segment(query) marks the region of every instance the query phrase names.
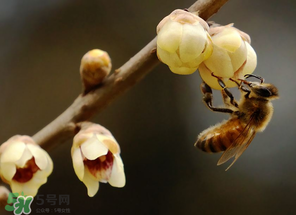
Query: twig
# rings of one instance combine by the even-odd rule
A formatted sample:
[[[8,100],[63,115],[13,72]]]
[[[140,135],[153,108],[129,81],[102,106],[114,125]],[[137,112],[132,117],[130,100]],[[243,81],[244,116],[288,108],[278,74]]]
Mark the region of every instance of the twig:
[[[102,85],[85,95],[79,95],[72,105],[53,121],[33,136],[33,139],[41,146],[47,150],[55,145],[65,141],[74,136],[79,129],[77,123],[88,120],[108,105],[112,100],[133,86],[138,82],[156,66],[159,62],[156,55],[156,38],[155,38],[139,52],[127,62],[113,73]],[[200,17],[206,20],[218,11],[228,0],[199,0],[192,5],[188,10],[191,12],[198,12]]]

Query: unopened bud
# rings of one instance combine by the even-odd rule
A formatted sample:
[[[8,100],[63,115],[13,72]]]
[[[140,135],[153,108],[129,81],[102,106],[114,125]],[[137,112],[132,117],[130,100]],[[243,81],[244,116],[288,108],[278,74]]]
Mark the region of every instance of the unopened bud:
[[[225,83],[227,87],[233,87],[237,86],[234,82],[229,80],[229,78],[235,79],[239,79],[243,78],[245,74],[251,74],[255,70],[257,63],[257,58],[256,54],[254,50],[250,44],[251,40],[249,35],[233,27],[233,24],[222,26],[215,24],[210,27],[209,32],[212,38],[213,44],[213,52],[211,56],[200,65],[199,70],[201,78],[208,84],[211,88],[221,90],[221,88],[217,81],[217,79],[211,75],[212,73],[216,76],[223,78]]]
[[[157,27],[157,31],[158,35],[157,40],[157,55],[160,61],[168,65],[170,69],[173,73],[184,75],[191,74],[196,71],[200,64],[202,62],[210,56],[212,52],[212,42],[210,37],[207,31],[209,29],[208,25],[204,20],[197,16],[193,14],[183,10],[178,9],[174,11],[160,22]]]
[[[96,86],[102,83],[104,80],[109,74],[111,70],[112,64],[111,65],[111,60],[107,52],[104,51],[99,49],[95,49],[88,52],[83,56],[81,60],[80,71],[81,78],[84,85],[84,93],[88,92]]]

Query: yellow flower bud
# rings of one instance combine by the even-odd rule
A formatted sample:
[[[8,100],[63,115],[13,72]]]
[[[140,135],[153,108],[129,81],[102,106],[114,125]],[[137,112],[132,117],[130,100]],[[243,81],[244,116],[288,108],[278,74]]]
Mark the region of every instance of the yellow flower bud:
[[[24,136],[16,135],[1,145],[0,150],[0,176],[4,182],[9,184],[13,193],[24,193],[24,195],[32,196],[36,195],[38,190],[41,185],[47,183],[47,177],[51,174],[53,167],[52,161],[47,152],[43,150],[40,146],[36,144],[32,138],[28,136]]]
[[[157,55],[160,61],[168,65],[170,69],[173,73],[184,75],[191,74],[195,72],[201,63],[211,55],[212,51],[212,42],[210,37],[207,31],[209,27],[205,21],[199,17],[193,14],[183,10],[178,9],[174,11],[160,22],[157,27],[157,31],[158,35],[157,40]]]
[[[211,75],[213,73],[217,76],[223,78],[228,88],[229,87],[234,87],[237,85],[235,83],[229,80],[229,78],[238,79],[243,78],[245,74],[251,74],[255,70],[257,63],[257,58],[256,54],[254,50],[250,44],[250,37],[245,33],[233,27],[233,23],[225,26],[217,26],[215,25],[211,26],[209,32],[212,37],[213,45],[213,51],[212,55],[199,66],[199,72],[201,77],[211,88],[221,90],[216,78]]]
[[[85,93],[86,93],[94,87],[102,83],[105,78],[109,75],[112,66],[110,57],[109,57],[108,53],[99,49],[95,49],[88,52],[83,56],[81,60],[80,71],[81,78],[83,82],[85,90],[84,89]]]
[[[72,159],[75,172],[79,179],[84,183],[87,188],[89,197],[92,197],[96,194],[99,188],[99,182],[108,183],[114,187],[121,187],[125,186],[125,176],[123,164],[122,160],[120,156],[120,150],[119,146],[117,142],[109,131],[103,127],[97,124],[87,123],[76,135],[74,138],[72,147],[71,152]]]

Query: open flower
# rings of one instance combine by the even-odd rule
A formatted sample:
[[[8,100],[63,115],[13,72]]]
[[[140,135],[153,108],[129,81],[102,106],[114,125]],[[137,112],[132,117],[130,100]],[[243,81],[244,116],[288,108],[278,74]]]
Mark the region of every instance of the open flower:
[[[114,187],[121,187],[125,186],[125,177],[122,159],[121,160],[120,153],[120,149],[118,144],[112,135],[108,130],[101,126],[96,124],[87,123],[85,127],[80,130],[74,138],[73,145],[71,151],[73,165],[75,172],[79,179],[84,183],[87,188],[89,197],[92,197],[96,194],[99,188],[99,182],[108,183]]]
[[[206,59],[211,55],[212,51],[212,42],[210,37],[208,33],[209,26],[204,20],[197,16],[193,14],[183,10],[178,9],[174,11],[160,22],[157,27],[157,55],[160,61],[168,65],[170,69],[173,73],[184,75],[191,74],[196,71],[202,61]]]
[[[11,188],[13,193],[24,193],[24,195],[35,196],[38,190],[41,185],[47,183],[47,178],[51,173],[53,169],[53,165],[52,161],[47,152],[43,150],[40,146],[36,144],[32,138],[28,136],[24,136],[16,135],[1,145],[0,150],[0,175],[3,181],[9,184]]]
[[[211,56],[200,65],[199,70],[201,78],[212,88],[221,90],[216,78],[215,78],[210,74],[214,73],[214,75],[224,78],[227,87],[234,87],[237,85],[228,79],[231,78],[236,79],[243,78],[245,74],[251,74],[255,70],[257,63],[257,58],[256,54],[254,50],[250,45],[251,41],[249,35],[237,29],[231,24],[224,26],[220,26],[215,24],[210,27],[209,32],[212,38],[213,44],[213,52]]]

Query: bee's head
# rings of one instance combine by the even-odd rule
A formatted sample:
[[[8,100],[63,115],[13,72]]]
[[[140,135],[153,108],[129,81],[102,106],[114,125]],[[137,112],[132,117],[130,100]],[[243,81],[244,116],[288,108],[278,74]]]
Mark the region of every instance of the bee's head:
[[[267,83],[249,82],[249,86],[253,96],[266,99],[269,100],[277,99],[279,97],[278,92],[278,90],[274,85]]]

